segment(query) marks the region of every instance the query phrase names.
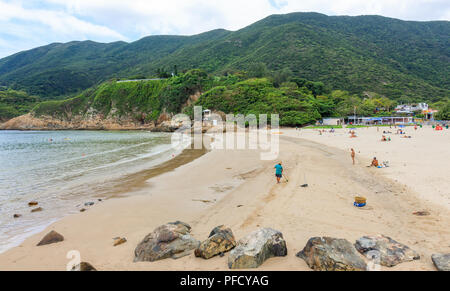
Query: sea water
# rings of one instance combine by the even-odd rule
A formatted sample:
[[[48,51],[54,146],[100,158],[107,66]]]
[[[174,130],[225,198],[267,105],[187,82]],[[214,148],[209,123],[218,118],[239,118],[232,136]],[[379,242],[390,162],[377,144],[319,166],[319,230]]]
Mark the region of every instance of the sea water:
[[[86,202],[98,202],[114,194],[119,180],[123,183],[123,178],[156,166],[174,157],[179,152],[171,146],[171,135],[166,133],[95,131],[0,131],[0,253],[18,244],[27,237],[40,231],[55,221],[67,215],[79,212]],[[27,206],[29,201],[37,201],[44,210],[40,212],[31,213],[32,207]],[[13,218],[14,214],[21,214],[20,219]]]

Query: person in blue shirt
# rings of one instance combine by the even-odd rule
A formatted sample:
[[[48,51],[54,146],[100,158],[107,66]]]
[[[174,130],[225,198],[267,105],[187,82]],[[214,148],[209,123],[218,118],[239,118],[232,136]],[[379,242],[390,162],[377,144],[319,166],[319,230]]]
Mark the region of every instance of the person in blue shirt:
[[[279,164],[277,164],[274,168],[276,169],[276,173],[277,183],[280,184],[280,181],[283,176],[283,169],[281,161]]]

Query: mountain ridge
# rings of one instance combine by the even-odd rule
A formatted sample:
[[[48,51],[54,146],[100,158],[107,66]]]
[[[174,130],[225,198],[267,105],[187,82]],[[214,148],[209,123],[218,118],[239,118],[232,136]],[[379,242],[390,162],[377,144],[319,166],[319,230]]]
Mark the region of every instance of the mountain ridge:
[[[334,89],[348,90],[353,93],[362,94],[367,91],[376,92],[397,100],[438,101],[450,96],[450,65],[450,23],[446,21],[406,21],[374,15],[364,16],[332,16],[311,12],[272,15],[237,31],[218,29],[191,36],[161,35],[145,37],[130,43],[125,42],[99,43],[91,41],[56,43],[15,54],[0,60],[0,85],[22,90],[45,99],[53,99],[58,96],[72,95],[111,78],[129,77],[137,75],[153,76],[161,67],[172,71],[175,65],[181,72],[198,67],[210,73],[219,74],[236,71],[246,71],[253,63],[264,63],[272,72],[287,68],[299,77],[329,84]]]

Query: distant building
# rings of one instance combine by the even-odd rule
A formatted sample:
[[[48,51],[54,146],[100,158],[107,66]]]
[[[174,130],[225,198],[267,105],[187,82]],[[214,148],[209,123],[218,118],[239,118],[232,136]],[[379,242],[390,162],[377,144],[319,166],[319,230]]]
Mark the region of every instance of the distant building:
[[[203,120],[206,121],[211,121],[212,111],[208,109],[206,110],[204,110],[203,113]]]
[[[425,103],[419,103],[417,104],[410,104],[398,105],[395,110],[397,112],[395,113],[404,114],[412,114],[419,111],[422,112],[429,110],[429,105]]]
[[[347,123],[350,124],[350,123],[354,125],[381,125],[398,124],[400,125],[411,124],[414,122],[414,118],[412,116],[398,117],[361,117],[349,116],[347,119]]]
[[[222,121],[221,117],[218,115],[213,113],[211,110],[208,109],[203,111],[203,122],[204,126],[218,126]]]
[[[338,118],[326,118],[324,119],[323,119],[322,123],[323,125],[332,126],[338,126],[342,124],[342,119]]]
[[[425,120],[434,120],[434,115],[439,112],[437,110],[429,109],[430,110],[426,110],[421,113],[424,114]]]

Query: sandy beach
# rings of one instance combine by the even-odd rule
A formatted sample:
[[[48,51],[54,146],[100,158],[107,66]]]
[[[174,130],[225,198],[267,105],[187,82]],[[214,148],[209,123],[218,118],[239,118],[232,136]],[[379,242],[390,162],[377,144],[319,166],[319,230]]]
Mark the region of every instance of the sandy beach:
[[[268,259],[258,270],[310,270],[305,262],[295,256],[311,237],[326,236],[348,239],[351,243],[365,235],[387,235],[419,252],[422,259],[382,270],[435,270],[431,258],[432,253],[450,253],[450,180],[448,174],[450,170],[450,131],[434,132],[429,127],[417,131],[406,129],[413,139],[402,139],[394,134],[390,143],[381,143],[382,128],[358,129],[358,138],[350,140],[347,129],[321,135],[315,130],[282,129],[279,160],[283,162],[289,180],[277,186],[274,175],[275,161],[260,161],[259,151],[243,150],[213,150],[190,162],[156,177],[152,175],[143,185],[125,195],[99,203],[86,212],[69,216],[55,223],[43,232],[29,238],[19,246],[0,255],[0,270],[65,270],[70,260],[66,256],[70,250],[79,250],[82,260],[90,263],[99,270],[227,270],[227,256],[204,260],[191,255],[177,260],[170,259],[152,263],[133,263],[134,250],[144,237],[157,227],[168,222],[183,221],[192,225],[192,236],[203,242],[214,227],[224,225],[231,228],[237,240],[259,228],[270,227],[282,232],[287,243],[288,257]],[[40,247],[35,246],[42,237],[52,229],[65,236],[64,242]],[[381,161],[389,160],[391,168],[379,169],[366,167],[375,155]],[[364,208],[353,207],[354,197],[360,195],[368,198],[368,206]],[[115,247],[112,240],[117,237],[126,237],[128,243]],[[352,146],[357,152],[357,164],[353,167],[349,150]],[[430,216],[422,217],[414,216],[414,211],[430,211]],[[300,188],[305,183],[309,184],[309,188]]]

